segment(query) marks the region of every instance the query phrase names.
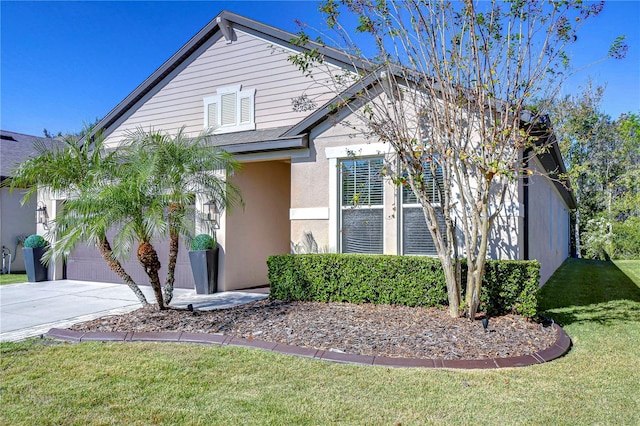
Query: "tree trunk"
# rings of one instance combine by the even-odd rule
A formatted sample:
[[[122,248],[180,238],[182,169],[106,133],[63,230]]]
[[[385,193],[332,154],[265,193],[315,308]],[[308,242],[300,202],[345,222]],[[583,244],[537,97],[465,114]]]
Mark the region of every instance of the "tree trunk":
[[[469,261],[468,264],[467,281],[467,285],[465,298],[465,302],[467,306],[467,311],[469,319],[474,321],[479,307],[484,267],[486,261],[484,257],[477,257],[473,262]]]
[[[161,285],[158,273],[161,265],[158,259],[157,252],[151,244],[147,242],[141,242],[138,248],[137,256],[140,263],[148,276],[160,310],[164,310],[165,308]]]
[[[460,290],[459,292],[460,285],[456,271],[455,265],[453,263],[452,259],[446,256],[440,256],[440,260],[444,271],[446,285],[449,305],[449,315],[454,318],[459,318],[460,294]]]
[[[449,251],[453,256],[452,264],[455,286],[453,293],[454,296],[448,296],[449,302],[450,304],[453,298],[456,306],[456,313],[455,311],[456,319],[459,315],[462,291],[461,288],[461,263],[458,251],[458,246],[457,233],[455,219],[451,220],[450,211],[444,209],[446,221],[447,231],[447,243],[449,246]],[[450,307],[450,315],[453,316],[452,310]],[[448,289],[448,294],[453,294],[449,291]],[[448,201],[444,202],[449,205]]]
[[[139,287],[123,268],[119,261],[114,258],[110,244],[106,238],[102,238],[99,242],[98,247],[100,254],[107,263],[110,269],[126,282],[128,286],[134,293],[143,306],[147,306],[148,302],[145,296]]]
[[[577,189],[575,193],[577,203],[577,207],[575,211],[575,226],[574,231],[575,235],[576,253],[576,258],[581,258],[580,228],[581,217],[580,212],[580,199],[579,190]]]
[[[612,212],[612,197],[613,199],[612,192],[613,192],[611,184],[607,185],[607,200],[608,232],[610,234],[612,234],[612,225],[613,221]]]
[[[164,294],[164,300],[167,305],[171,302],[173,296],[173,292],[175,279],[175,270],[179,248],[179,236],[173,227],[170,232],[169,262],[168,265],[167,276],[165,281]]]
[[[489,197],[488,191],[484,196],[480,221],[481,227],[480,243],[476,257],[469,253],[467,257],[468,262],[467,285],[465,299],[469,320],[474,321],[480,302],[480,298],[485,265],[486,261],[490,228],[491,230],[492,220],[489,216],[488,203]],[[491,186],[487,184],[487,189]]]

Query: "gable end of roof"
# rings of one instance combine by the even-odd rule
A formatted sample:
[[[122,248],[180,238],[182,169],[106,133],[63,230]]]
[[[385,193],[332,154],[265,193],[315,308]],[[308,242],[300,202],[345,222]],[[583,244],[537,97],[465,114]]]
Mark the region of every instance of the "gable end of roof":
[[[224,38],[227,43],[232,43],[235,39],[234,28],[298,51],[314,48],[318,50],[328,62],[347,67],[351,66],[352,60],[349,56],[338,50],[327,47],[314,42],[309,42],[307,46],[301,47],[294,45],[291,40],[297,36],[291,33],[227,11],[223,10],[174,54],[151,75],[112,110],[95,126],[91,136],[102,130],[106,137],[113,131],[133,108],[152,91],[157,90],[176,69],[187,64],[193,59],[196,52],[216,37]]]

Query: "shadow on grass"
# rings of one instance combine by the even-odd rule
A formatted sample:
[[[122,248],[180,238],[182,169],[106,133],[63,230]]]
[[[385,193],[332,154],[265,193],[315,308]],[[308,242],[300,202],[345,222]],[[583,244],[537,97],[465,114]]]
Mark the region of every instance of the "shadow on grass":
[[[612,262],[578,259],[568,259],[554,274],[543,288],[539,291],[539,311],[552,318],[562,325],[572,324],[578,322],[592,322],[607,325],[621,321],[640,321],[640,283],[636,283],[622,271]]]

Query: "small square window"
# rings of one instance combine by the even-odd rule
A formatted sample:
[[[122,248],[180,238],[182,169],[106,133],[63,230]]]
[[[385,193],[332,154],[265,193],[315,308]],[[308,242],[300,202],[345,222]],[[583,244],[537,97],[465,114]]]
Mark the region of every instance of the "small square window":
[[[241,131],[246,130],[255,130],[255,89],[241,90],[241,85],[217,89],[216,95],[204,98],[204,127],[214,129],[214,133],[224,133]]]

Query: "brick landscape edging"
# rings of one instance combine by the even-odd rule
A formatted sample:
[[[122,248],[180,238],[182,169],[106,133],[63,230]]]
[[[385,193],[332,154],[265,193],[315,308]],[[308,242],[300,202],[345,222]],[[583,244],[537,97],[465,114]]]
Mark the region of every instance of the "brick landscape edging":
[[[352,354],[301,347],[254,339],[249,339],[217,334],[205,334],[182,332],[89,332],[85,333],[66,329],[51,328],[45,336],[55,339],[78,343],[88,341],[144,341],[151,342],[214,344],[226,346],[236,346],[259,349],[290,355],[305,357],[340,363],[406,368],[418,367],[427,368],[482,369],[521,367],[545,363],[565,355],[570,349],[572,343],[569,337],[560,326],[554,324],[557,335],[555,343],[548,348],[528,355],[514,357],[460,360],[381,357]]]

